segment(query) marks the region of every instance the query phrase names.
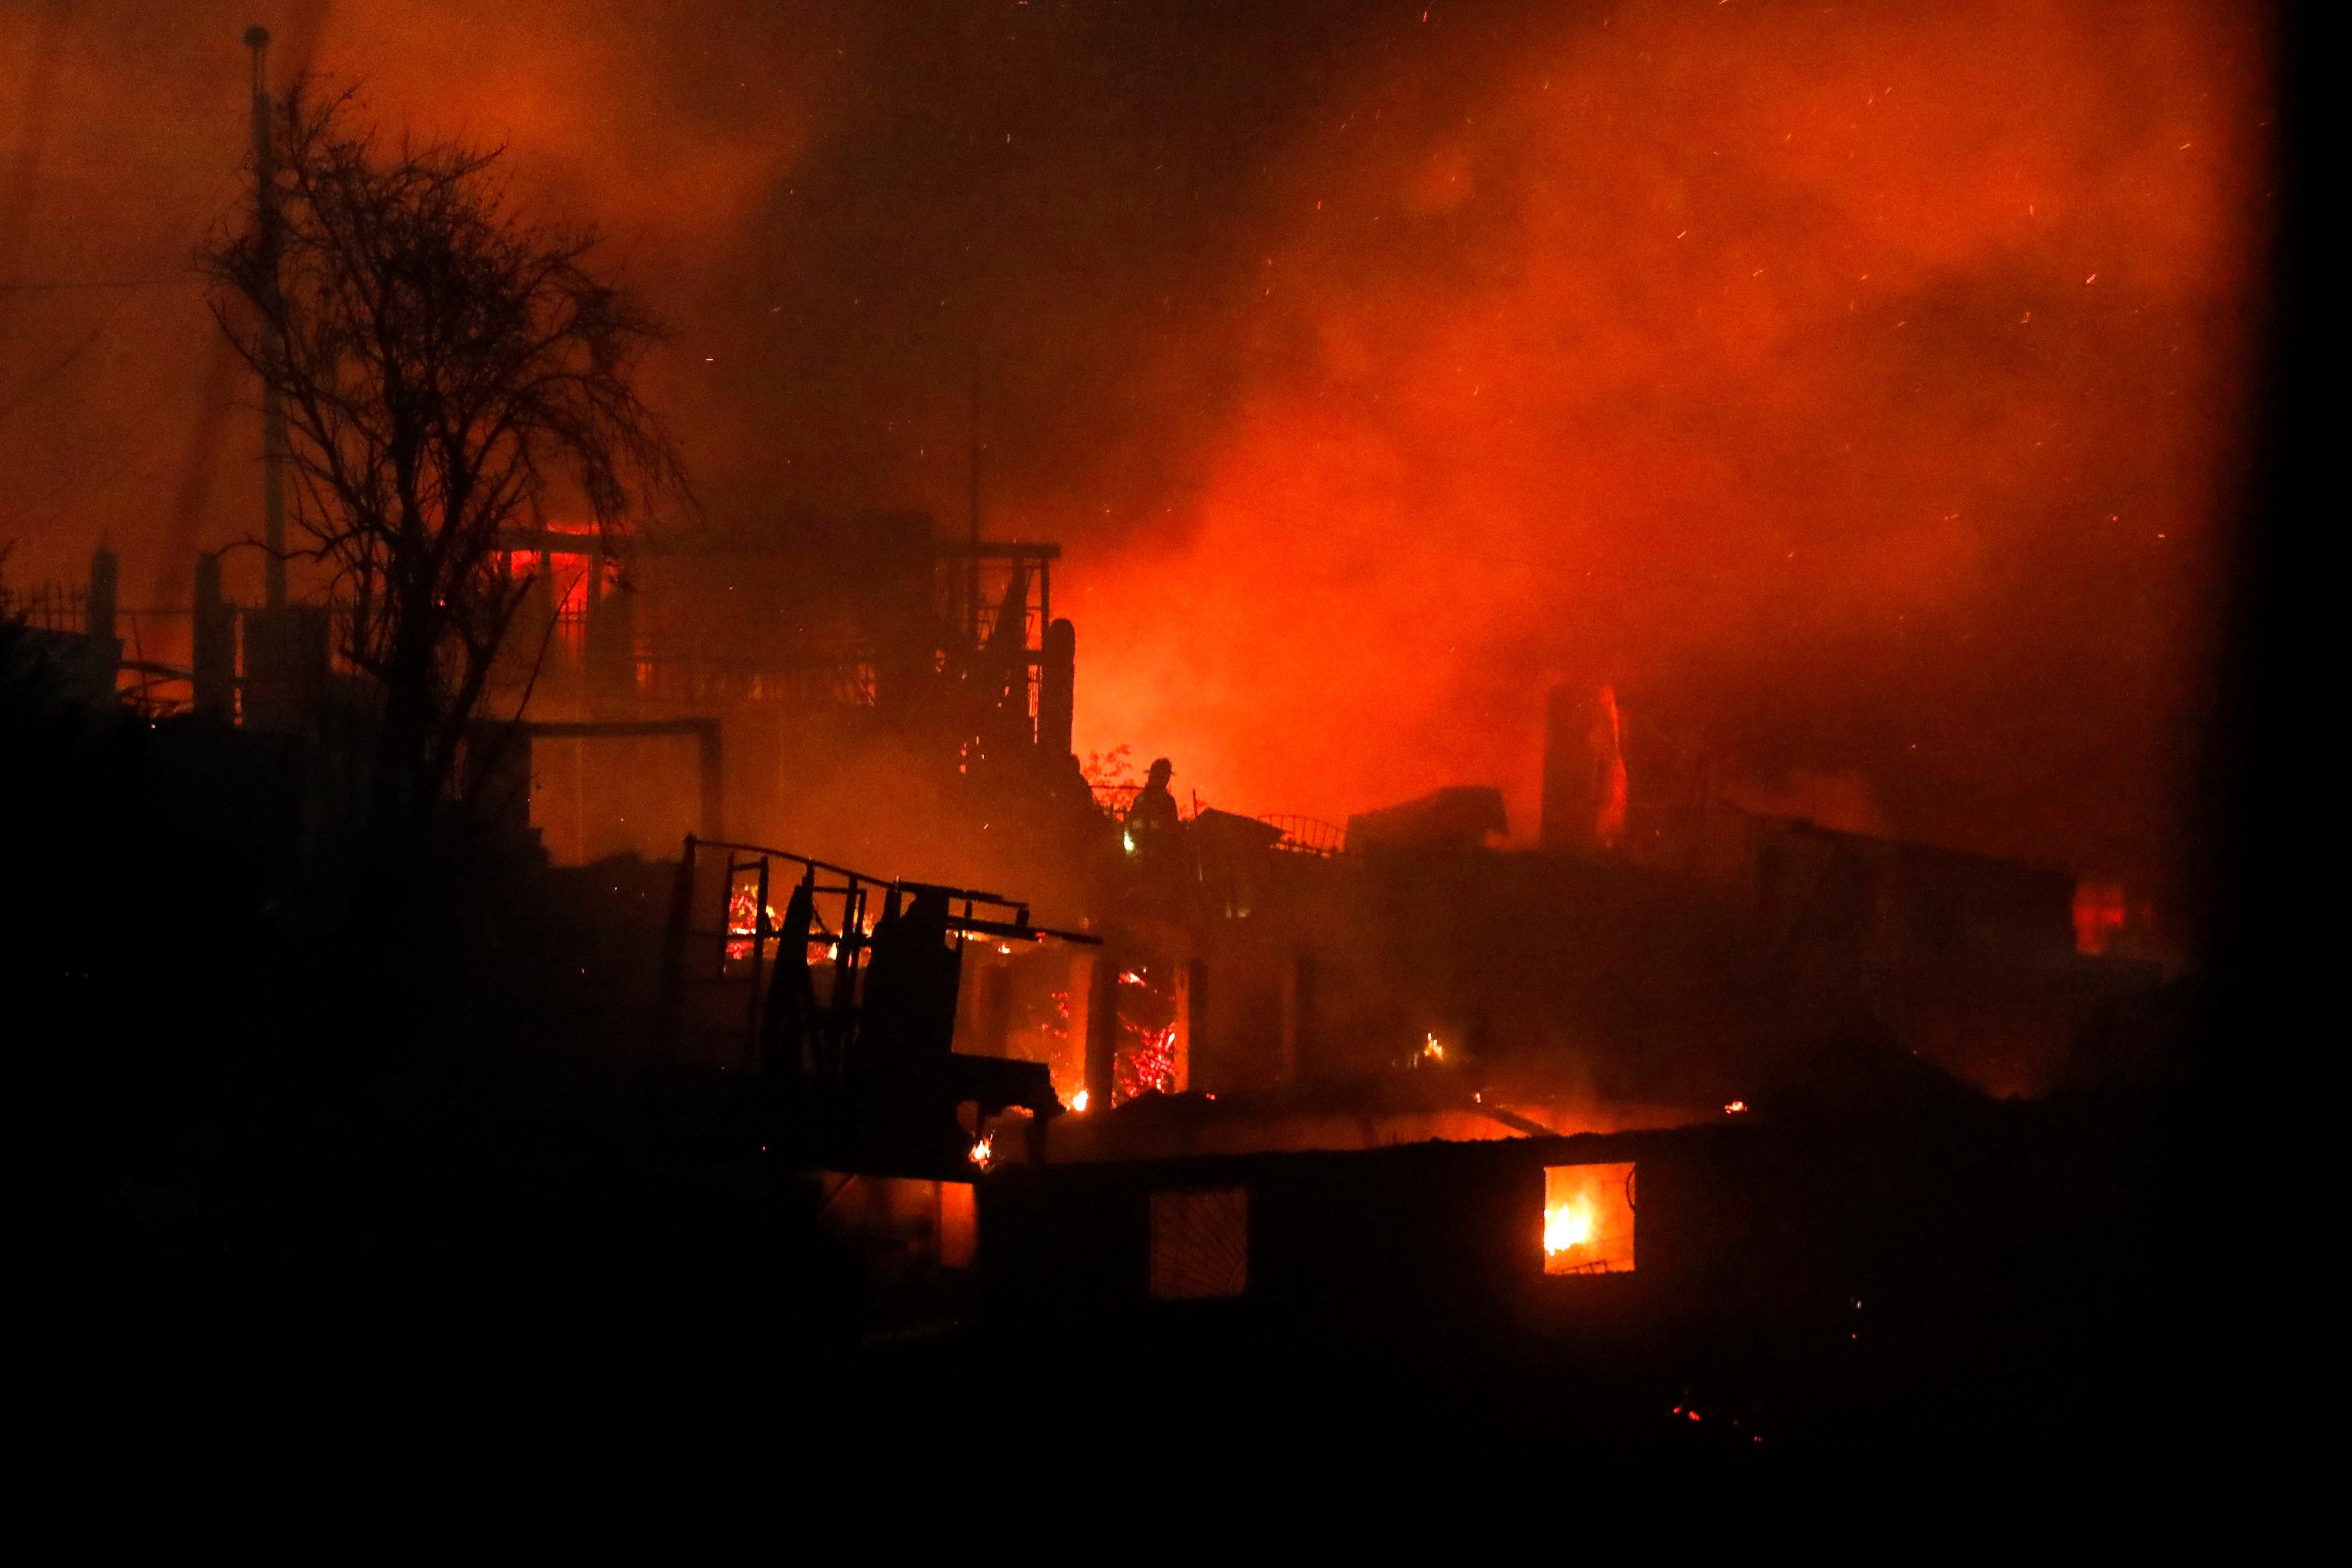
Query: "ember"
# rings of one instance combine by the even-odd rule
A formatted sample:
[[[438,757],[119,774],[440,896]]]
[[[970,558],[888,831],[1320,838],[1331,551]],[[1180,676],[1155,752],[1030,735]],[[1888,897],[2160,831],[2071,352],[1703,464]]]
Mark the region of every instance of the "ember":
[[[691,1383],[783,1446],[886,1475],[1046,1463],[1076,1435],[1123,1483],[1158,1458],[1187,1503],[1352,1445],[1385,1477],[1410,1432],[1415,1490],[1494,1496],[1491,1457],[1541,1454],[1551,1489],[1622,1455],[1717,1491],[1726,1444],[1933,1477],[1979,1453],[2074,1487],[2089,1454],[2193,1478],[2249,1424],[2196,1419],[2187,1394],[2263,1378],[2231,1307],[2283,1341],[2270,1291],[2181,1248],[2282,1209],[2301,1138],[2264,1113],[2326,1096],[2260,1054],[2304,1048],[2263,962],[2326,976],[2239,860],[2309,881],[2325,813],[2263,813],[2306,841],[2284,854],[2237,827],[2282,706],[2301,779],[2324,708],[2266,699],[2251,654],[2323,622],[2233,576],[2273,512],[2312,535],[2281,451],[2299,394],[2252,384],[2315,316],[2297,292],[2280,66],[2313,57],[2263,6],[2187,5],[1251,6],[845,5],[781,26],[743,4],[412,5],[255,5],[286,29],[142,26],[133,7],[0,7],[24,100],[0,221],[0,480],[23,522],[0,532],[0,862],[28,927],[0,971],[33,1076],[63,1062],[72,1227],[96,1244],[97,1360],[168,1393],[175,1353],[314,1385],[387,1344],[462,1392],[522,1364],[597,1368],[588,1394]],[[164,882],[176,916],[162,943],[123,927],[119,890]],[[2200,1174],[2238,1143],[2261,1201]]]
[[[1176,1091],[1175,1071],[1176,1027],[1172,1023],[1154,1030],[1122,1023],[1122,1030],[1135,1042],[1122,1049],[1116,1059],[1116,1087],[1118,1101],[1131,1100],[1146,1092],[1172,1092]]]
[[[738,882],[730,888],[727,925],[730,938],[726,946],[726,958],[731,962],[746,961],[751,956],[752,938],[758,929],[761,910],[760,891],[756,883]],[[776,913],[771,905],[765,912],[768,928],[772,931],[778,924]]]
[[[1122,992],[1115,1005],[1115,1037],[1117,1043],[1111,1066],[1110,1103],[1122,1103],[1147,1093],[1176,1093],[1185,1090],[1181,1028],[1171,972],[1165,966],[1145,966],[1118,972],[1117,978]]]

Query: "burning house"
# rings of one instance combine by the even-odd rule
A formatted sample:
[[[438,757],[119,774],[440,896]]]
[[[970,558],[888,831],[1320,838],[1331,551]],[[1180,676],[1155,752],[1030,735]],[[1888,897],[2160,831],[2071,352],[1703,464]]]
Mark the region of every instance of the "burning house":
[[[942,538],[921,513],[784,514],[761,529],[639,538],[624,563],[595,536],[546,530],[505,539],[499,570],[532,586],[491,702],[521,709],[478,747],[507,784],[467,779],[563,865],[627,854],[667,862],[679,841],[795,842],[814,864],[885,863],[1024,893],[1005,939],[957,940],[961,977],[944,1005],[966,1052],[1045,1064],[1063,1103],[1083,1099],[1090,1114],[1060,1134],[1064,1155],[1355,1145],[1430,1136],[1489,1137],[1688,1123],[1764,1095],[1824,1041],[1870,1038],[1997,1092],[2037,1092],[2117,1064],[2110,1020],[2162,982],[2154,967],[2084,949],[2076,879],[2058,872],[1747,811],[1706,792],[1649,789],[1628,770],[1623,717],[1613,691],[1563,688],[1551,698],[1538,846],[1511,849],[1501,794],[1466,786],[1331,825],[1198,807],[1142,832],[1133,791],[1091,787],[1070,749],[1076,632],[1053,608],[1056,544]],[[88,591],[89,632],[46,633],[74,660],[120,664],[138,701],[161,679],[186,678],[196,712],[332,749],[321,716],[331,685],[323,612],[221,607],[198,581],[197,623],[226,626],[186,673],[137,659],[105,637],[106,556]],[[734,940],[765,955],[740,1003],[745,1040],[681,1060],[751,1071],[777,971],[756,925],[784,896],[738,892]],[[1025,935],[1030,906],[1087,944],[1041,947]],[[879,904],[833,929],[855,944],[885,910]],[[849,1003],[856,966],[827,981]]]
[[[2081,1344],[2121,1345],[2177,1202],[2132,1164],[2170,1116],[2195,975],[2142,885],[2188,878],[2185,743],[2226,609],[2206,601],[2235,434],[2208,393],[2243,379],[2262,70],[2232,20],[2168,10],[2116,68],[2080,26],[1643,6],[1250,17],[1225,52],[1178,58],[1233,19],[1032,7],[1005,22],[855,6],[802,62],[757,17],[541,79],[484,44],[480,95],[420,89],[418,112],[512,98],[547,167],[359,124],[363,99],[273,92],[258,26],[236,206],[208,187],[203,413],[142,538],[98,487],[21,560],[89,578],[0,598],[0,691],[42,807],[10,816],[58,908],[30,996],[66,1006],[127,1269],[116,1302],[302,1296],[303,1270],[381,1302],[478,1302],[536,1271],[535,1324],[668,1296],[679,1343],[727,1322],[793,1369],[907,1367],[978,1435],[1013,1400],[1091,1437],[1097,1415],[1266,1396],[1301,1361],[1402,1450],[1441,1406],[1514,1433],[1569,1418],[1600,1447],[1643,1430],[1870,1442],[1879,1412],[2060,1411]],[[641,307],[582,231],[523,223],[520,193],[601,193],[652,284]],[[7,281],[7,306],[177,287],[63,248]],[[258,518],[210,502],[223,418],[256,382]],[[95,423],[62,472],[149,482],[163,461]],[[113,318],[24,363],[69,381]],[[68,86],[149,80],[93,41]],[[54,6],[36,75],[50,92],[68,21]],[[981,528],[981,454],[994,444],[1003,497]],[[76,393],[58,428],[142,402]],[[36,93],[20,164],[38,168],[50,100]],[[37,234],[29,172],[9,244]]]
[[[648,534],[632,541],[625,571],[592,541],[550,535],[514,538],[506,559],[520,575],[544,570],[533,618],[518,644],[535,656],[509,673],[510,688],[529,687],[528,722],[581,727],[696,716],[718,721],[725,731],[728,818],[853,858],[874,848],[856,824],[932,811],[951,795],[959,810],[1062,781],[1052,764],[1068,755],[1074,631],[1053,612],[1055,545],[941,538],[923,513],[873,513],[847,518],[790,511],[756,528]],[[574,864],[625,849],[666,855],[685,826],[676,757],[598,749],[593,728],[544,734],[530,810],[552,853]]]

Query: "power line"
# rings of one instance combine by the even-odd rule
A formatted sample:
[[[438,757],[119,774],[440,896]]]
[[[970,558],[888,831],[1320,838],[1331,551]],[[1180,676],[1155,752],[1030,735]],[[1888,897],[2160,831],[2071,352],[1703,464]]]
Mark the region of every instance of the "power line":
[[[203,281],[195,277],[167,277],[126,279],[0,281],[0,292],[21,292],[132,288]]]

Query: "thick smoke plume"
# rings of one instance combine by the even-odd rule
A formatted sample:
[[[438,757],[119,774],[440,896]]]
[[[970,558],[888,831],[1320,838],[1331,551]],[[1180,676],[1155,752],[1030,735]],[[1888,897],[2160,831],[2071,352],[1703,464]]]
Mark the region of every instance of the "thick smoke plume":
[[[1129,741],[1221,805],[1337,817],[1448,782],[1499,783],[1531,836],[1544,686],[1559,679],[1615,685],[1633,754],[1705,755],[1759,795],[1826,776],[1898,831],[2147,876],[2159,873],[2208,662],[2203,580],[2221,558],[2267,176],[2265,37],[2244,7],[1979,0],[1940,5],[1651,3],[1127,7],[1111,5],[312,1],[309,4],[11,5],[2,10],[0,282],[76,285],[0,293],[0,480],[12,580],[72,575],[100,534],[124,552],[127,601],[183,602],[191,557],[255,527],[254,423],[201,308],[187,255],[237,197],[247,22],[277,30],[278,63],[363,81],[386,129],[507,143],[518,199],[604,228],[612,259],[678,330],[647,391],[682,433],[712,525],[752,520],[773,500],[924,505],[961,524],[976,434],[987,527],[1069,544],[1066,601],[1081,624],[1080,749]]]
[[[1409,58],[1336,93],[1272,178],[1282,217],[1265,230],[1242,403],[1217,434],[1181,538],[1140,547],[1081,601],[1095,639],[1130,649],[1089,664],[1088,723],[1171,747],[1212,793],[1328,815],[1454,781],[1500,782],[1531,834],[1543,687],[1554,679],[1615,683],[1652,754],[1706,754],[1760,794],[1801,770],[1862,776],[1896,831],[2063,862],[2134,861],[2163,836],[2204,648],[2199,583],[2212,559],[2244,350],[2242,304],[2263,144],[2249,38],[2206,16],[2030,5],[1813,8],[1658,5],[1606,8],[1498,33],[1449,73]]]

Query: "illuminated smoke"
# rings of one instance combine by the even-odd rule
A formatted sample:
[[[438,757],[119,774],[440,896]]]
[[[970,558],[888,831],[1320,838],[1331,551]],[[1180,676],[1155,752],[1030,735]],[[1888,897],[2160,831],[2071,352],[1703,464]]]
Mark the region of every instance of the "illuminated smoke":
[[[1407,60],[1339,90],[1269,181],[1276,217],[1257,237],[1242,403],[1216,434],[1181,536],[1142,538],[1086,580],[1082,742],[1129,739],[1172,755],[1212,800],[1331,817],[1456,782],[1501,784],[1519,833],[1534,832],[1543,691],[1556,680],[1616,684],[1638,746],[1711,755],[1751,790],[1786,789],[1791,771],[1862,776],[1896,831],[2060,860],[2143,853],[2168,826],[2185,692],[2205,655],[2194,588],[2215,539],[2242,362],[2242,305],[2262,135],[2255,41],[2227,10],[2109,11],[2050,4],[1838,8],[1654,5],[1607,8],[1507,31],[1455,82]]]
[[[1676,3],[1245,7],[1212,21],[1185,7],[779,6],[761,2],[317,0],[72,11],[61,49],[42,52],[43,6],[0,12],[0,141],[39,155],[8,205],[28,277],[182,277],[190,247],[237,193],[244,30],[258,20],[327,72],[364,78],[385,125],[509,143],[518,203],[603,225],[629,276],[678,329],[647,391],[679,429],[713,520],[754,519],[782,500],[924,505],[960,522],[976,368],[991,529],[1068,541],[1064,603],[1080,622],[1079,749],[1166,753],[1209,800],[1334,819],[1451,783],[1501,785],[1520,834],[1534,832],[1543,692],[1557,681],[1616,688],[1639,799],[1643,746],[1711,754],[1756,798],[1849,778],[1889,829],[2138,874],[2167,837],[2207,654],[2198,590],[2219,562],[2266,162],[2264,39],[2244,7],[1973,0],[1935,6]],[[7,315],[0,449],[14,580],[73,575],[101,532],[123,553],[125,581],[184,595],[189,556],[249,527],[256,440],[190,284],[47,296]]]

